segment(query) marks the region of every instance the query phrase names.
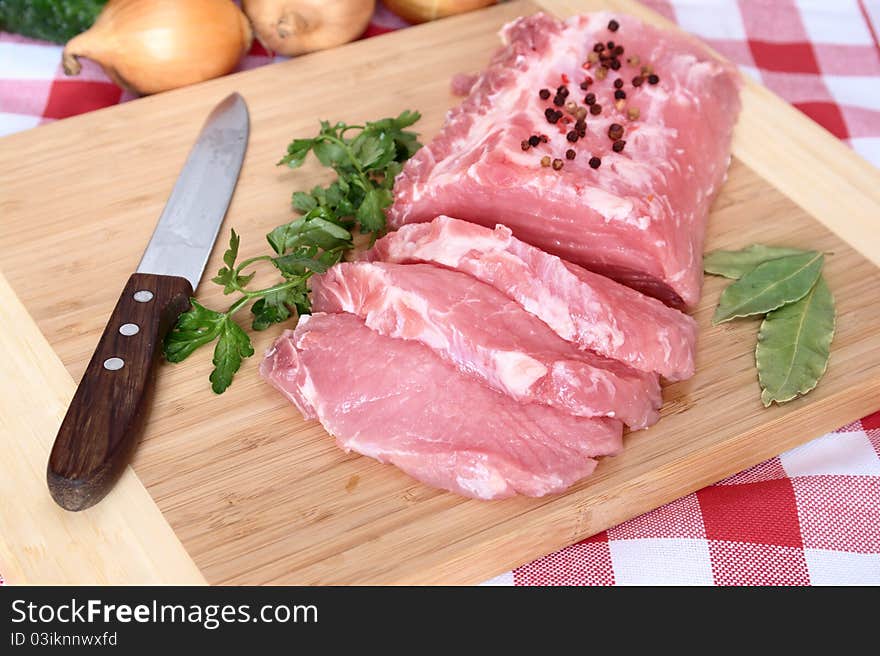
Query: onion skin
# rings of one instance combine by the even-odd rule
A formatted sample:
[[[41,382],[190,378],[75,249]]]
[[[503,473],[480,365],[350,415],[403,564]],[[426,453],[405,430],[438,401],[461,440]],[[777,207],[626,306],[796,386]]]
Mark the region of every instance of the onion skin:
[[[246,14],[251,21],[257,38],[269,51],[284,55],[298,55],[342,45],[359,37],[367,27],[375,8],[376,0],[243,0],[242,5]]]
[[[383,0],[383,4],[391,11],[410,23],[421,23],[467,12],[495,4],[497,0]]]
[[[251,46],[253,35],[249,22],[239,8],[230,0],[110,0],[92,27],[69,41],[63,50],[62,61],[66,75],[77,75],[81,69],[78,57],[95,60],[115,83],[139,94],[152,94],[211,79],[231,72]]]

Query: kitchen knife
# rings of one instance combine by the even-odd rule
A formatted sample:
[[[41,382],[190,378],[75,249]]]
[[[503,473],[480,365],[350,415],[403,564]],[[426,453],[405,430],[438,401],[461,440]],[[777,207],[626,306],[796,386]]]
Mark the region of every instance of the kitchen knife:
[[[161,355],[163,340],[181,313],[189,309],[189,300],[203,273],[236,185],[249,137],[249,114],[243,98],[235,92],[213,108],[180,173],[136,272],[130,277],[112,313],[59,430],[48,462],[47,481],[53,499],[62,507],[75,512],[92,506],[107,494],[128,463],[136,447],[149,410],[156,367]]]

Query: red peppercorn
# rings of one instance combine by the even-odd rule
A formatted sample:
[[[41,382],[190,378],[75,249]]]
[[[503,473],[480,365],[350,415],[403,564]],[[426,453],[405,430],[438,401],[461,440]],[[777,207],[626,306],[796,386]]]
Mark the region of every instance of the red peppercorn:
[[[550,96],[551,95],[549,90],[545,88],[539,91],[539,97],[543,100],[547,100]]]
[[[528,140],[523,140],[521,143],[521,148],[524,152],[525,151],[529,150],[530,146],[530,144]]]
[[[615,140],[612,146],[612,150],[619,153],[619,152],[623,151],[624,147],[626,143],[624,140]]]
[[[593,156],[589,161],[589,166],[594,169],[598,169],[601,164],[601,159],[597,157]]]
[[[565,154],[566,158],[566,159],[571,160],[575,159],[576,155],[576,152],[572,149],[568,149]]]
[[[609,31],[614,32],[615,32],[619,29],[620,25],[619,25],[618,21],[617,21],[613,19],[609,21],[608,26]]]
[[[548,136],[543,134],[539,136],[541,143],[547,143],[548,141]]]
[[[656,85],[659,81],[659,77],[655,74],[650,74],[652,75],[649,75],[647,81],[648,79],[649,84],[654,85]]]
[[[593,115],[598,115],[601,113],[602,109],[601,105],[597,103],[590,106],[590,113]]]

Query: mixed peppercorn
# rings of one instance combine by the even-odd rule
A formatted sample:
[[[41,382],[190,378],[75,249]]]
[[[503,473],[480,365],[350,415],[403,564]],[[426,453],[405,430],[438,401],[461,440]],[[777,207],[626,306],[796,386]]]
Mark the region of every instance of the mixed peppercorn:
[[[564,133],[569,144],[573,145],[586,136],[587,127],[586,120],[588,115],[599,116],[604,111],[596,92],[590,90],[596,80],[605,80],[611,72],[619,71],[622,67],[621,58],[625,52],[624,46],[611,40],[595,43],[582,66],[583,71],[590,71],[578,85],[580,90],[586,92],[582,105],[569,98],[571,94],[568,76],[562,75],[562,83],[554,90],[543,88],[538,91],[539,99],[552,102],[544,111],[546,121]],[[629,121],[636,121],[640,116],[639,107],[626,107],[627,94],[623,75],[613,79],[612,90],[614,108],[625,115]],[[639,73],[629,81],[635,90],[644,84],[655,85],[661,81],[650,65],[641,65],[640,57],[636,55],[627,57],[626,63],[630,66],[639,68]],[[621,153],[626,146],[624,125],[614,122],[608,128],[607,135],[611,142],[611,151]],[[522,150],[527,151],[549,142],[546,134],[534,134],[521,141]],[[549,155],[542,155],[540,162],[542,167],[550,167],[557,171],[563,169],[564,163],[561,158],[553,158]],[[588,164],[593,169],[600,168],[602,161],[600,157],[591,154]],[[564,154],[565,160],[574,160],[578,153],[572,148],[567,148]],[[620,24],[615,20],[610,20],[606,28],[613,33],[618,31]]]

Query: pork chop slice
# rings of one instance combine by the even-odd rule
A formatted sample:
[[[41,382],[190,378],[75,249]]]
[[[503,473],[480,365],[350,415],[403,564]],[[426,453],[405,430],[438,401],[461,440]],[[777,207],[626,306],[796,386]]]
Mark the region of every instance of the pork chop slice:
[[[470,497],[492,499],[515,495],[539,496],[560,492],[594,470],[597,456],[617,454],[621,449],[622,423],[616,419],[576,417],[543,405],[520,403],[459,372],[420,342],[390,338],[367,328],[363,321],[351,314],[318,314],[302,316],[295,331],[285,331],[267,353],[260,370],[265,379],[292,401],[306,418],[317,418],[344,451],[354,451],[396,466],[423,483]]]
[[[441,215],[431,222],[406,225],[377,241],[372,249],[360,255],[364,260],[400,263],[432,263],[466,273],[498,290],[540,319],[562,338],[606,357],[615,359],[643,372],[656,372],[670,380],[684,380],[694,374],[697,326],[693,318],[654,299],[516,239],[507,227],[499,225],[493,229]]]
[[[616,417],[635,430],[655,424],[662,401],[658,375],[637,371],[620,362],[582,350],[558,336],[548,326],[499,291],[463,273],[426,264],[400,264],[353,262],[337,264],[324,274],[312,278],[312,310],[319,312],[349,312],[363,318],[368,327],[390,337],[420,341],[466,374],[479,378],[490,386],[522,402],[539,402],[579,416],[607,416]]]

